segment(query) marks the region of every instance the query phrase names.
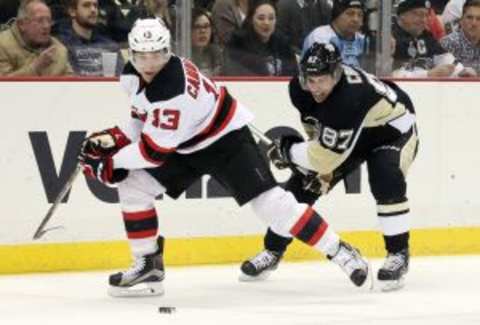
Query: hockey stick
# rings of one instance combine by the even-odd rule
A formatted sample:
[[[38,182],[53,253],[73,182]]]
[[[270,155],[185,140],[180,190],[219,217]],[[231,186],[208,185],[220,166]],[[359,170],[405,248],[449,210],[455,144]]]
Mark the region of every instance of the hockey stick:
[[[248,125],[249,128],[255,136],[257,136],[259,140],[268,146],[271,146],[274,142],[269,138],[260,130],[252,124],[250,122]],[[311,171],[308,169],[292,162],[292,163],[295,167],[290,169],[295,172],[299,172],[305,175],[309,174]]]
[[[250,123],[249,122],[248,126],[252,132],[253,133],[258,137],[260,141],[269,146],[272,145],[273,141],[269,138],[260,130]]]
[[[45,229],[48,222],[51,218],[61,202],[67,193],[71,188],[75,180],[79,174],[82,169],[81,165],[78,163],[76,167],[56,197],[54,202],[47,212],[45,216],[42,220],[35,233],[33,236],[33,240],[39,239],[46,233],[51,230],[58,228],[59,227],[48,228],[50,229]]]

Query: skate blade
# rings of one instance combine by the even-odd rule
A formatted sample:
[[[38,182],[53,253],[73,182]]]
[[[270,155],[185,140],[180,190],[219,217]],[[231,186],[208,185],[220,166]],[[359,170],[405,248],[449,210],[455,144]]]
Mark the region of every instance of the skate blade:
[[[404,279],[403,277],[398,280],[386,281],[379,281],[379,282],[381,285],[381,291],[385,292],[389,292],[399,290],[403,288],[405,283],[404,284]]]
[[[113,297],[142,297],[159,296],[164,294],[163,282],[144,282],[138,284],[131,287],[122,287],[110,286],[108,290],[108,294]]]
[[[242,282],[257,282],[266,280],[270,275],[271,271],[265,271],[263,272],[257,276],[251,276],[246,274],[242,272],[241,273],[239,277],[239,281]]]
[[[372,266],[370,262],[368,262],[368,269],[366,282],[367,282],[365,287],[368,288],[369,291],[373,291],[374,289],[374,282],[373,271]]]

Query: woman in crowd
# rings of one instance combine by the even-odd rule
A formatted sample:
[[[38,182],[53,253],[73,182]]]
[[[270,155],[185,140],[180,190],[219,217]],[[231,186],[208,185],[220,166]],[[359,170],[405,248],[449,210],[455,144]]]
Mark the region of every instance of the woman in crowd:
[[[245,75],[280,76],[291,76],[297,73],[297,64],[295,55],[291,46],[280,34],[275,31],[276,20],[277,14],[274,2],[269,0],[260,0],[250,7],[246,18],[241,29],[234,33],[225,50],[225,67],[224,71],[226,75],[238,76]]]
[[[192,12],[192,30],[191,34],[192,46],[192,61],[197,65],[201,72],[208,76],[220,75],[223,64],[223,58],[221,50],[214,42],[215,28],[210,13],[207,11],[196,7]]]

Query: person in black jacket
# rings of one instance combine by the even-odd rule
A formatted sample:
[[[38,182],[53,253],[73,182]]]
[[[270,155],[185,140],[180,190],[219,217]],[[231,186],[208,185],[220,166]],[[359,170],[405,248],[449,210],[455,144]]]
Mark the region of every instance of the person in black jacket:
[[[243,76],[248,75],[273,76],[291,76],[297,74],[297,64],[295,55],[292,48],[284,38],[275,31],[277,12],[274,2],[267,0],[260,0],[250,7],[242,28],[234,33],[225,50],[225,75]]]

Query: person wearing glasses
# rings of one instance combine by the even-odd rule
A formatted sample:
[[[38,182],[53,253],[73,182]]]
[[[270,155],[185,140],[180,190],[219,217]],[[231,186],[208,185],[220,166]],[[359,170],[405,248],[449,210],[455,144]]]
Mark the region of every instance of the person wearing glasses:
[[[223,55],[219,46],[215,43],[216,39],[216,34],[212,18],[209,12],[200,8],[195,8],[192,12],[192,30],[191,34],[192,54],[192,61],[195,63],[202,73],[209,77],[215,76],[221,74],[223,66]]]
[[[51,35],[52,20],[51,11],[44,1],[40,0],[28,0],[21,3],[18,11],[16,20],[10,28],[0,34],[0,76],[48,76],[69,75],[74,74],[68,60],[67,50],[63,44]]]

